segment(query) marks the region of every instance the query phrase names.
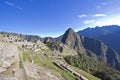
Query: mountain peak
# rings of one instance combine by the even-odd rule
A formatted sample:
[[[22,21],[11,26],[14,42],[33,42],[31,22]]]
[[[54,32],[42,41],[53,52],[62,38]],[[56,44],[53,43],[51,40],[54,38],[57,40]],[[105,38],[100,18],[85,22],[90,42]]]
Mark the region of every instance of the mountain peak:
[[[68,28],[68,31],[73,31],[73,29],[72,28]]]
[[[66,43],[66,40],[68,37],[72,39],[74,37],[76,36],[74,35],[78,36],[76,34],[72,28],[68,28],[64,34],[63,35],[62,42],[65,43]]]
[[[82,44],[80,36],[71,28],[69,28],[64,34],[62,40],[62,42],[68,46],[69,47],[76,50],[77,52],[81,53],[85,53],[85,50]]]
[[[71,37],[71,38],[75,37],[75,33],[76,34],[72,28],[68,28],[64,34],[63,35],[62,42],[65,43],[66,43],[66,39],[69,37]]]
[[[75,33],[75,32],[72,28],[68,28],[66,32],[67,33]]]

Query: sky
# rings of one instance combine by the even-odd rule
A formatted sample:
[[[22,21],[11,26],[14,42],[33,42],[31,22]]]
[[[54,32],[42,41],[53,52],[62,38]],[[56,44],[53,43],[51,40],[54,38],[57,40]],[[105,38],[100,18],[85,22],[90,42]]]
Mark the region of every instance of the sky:
[[[105,25],[120,25],[120,0],[0,0],[0,31],[12,32],[25,34],[29,34],[38,35],[42,37],[50,36],[52,37],[56,37],[64,33],[68,28],[72,28],[76,31],[78,31],[88,27],[102,26]]]

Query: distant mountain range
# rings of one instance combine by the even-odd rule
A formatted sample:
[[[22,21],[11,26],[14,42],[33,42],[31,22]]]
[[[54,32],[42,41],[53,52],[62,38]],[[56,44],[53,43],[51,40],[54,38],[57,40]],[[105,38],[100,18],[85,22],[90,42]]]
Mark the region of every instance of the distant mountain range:
[[[100,40],[105,43],[105,44],[111,48],[112,48],[118,52],[120,55],[120,41],[119,43],[120,39],[120,26],[116,25],[112,25],[108,26],[99,27],[91,28],[87,28],[83,30],[79,31],[78,30],[78,34],[86,37],[94,38]]]

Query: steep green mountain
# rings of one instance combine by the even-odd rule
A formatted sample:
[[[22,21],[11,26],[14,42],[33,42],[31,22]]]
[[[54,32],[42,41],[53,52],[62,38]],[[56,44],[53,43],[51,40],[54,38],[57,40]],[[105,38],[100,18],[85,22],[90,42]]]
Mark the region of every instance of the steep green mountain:
[[[108,65],[109,65],[116,69],[120,70],[120,56],[115,50],[111,49],[108,47],[102,42],[98,40],[86,37],[80,36],[75,32],[71,29],[68,29],[63,36],[62,41],[64,43],[70,47],[76,49],[77,51],[78,52],[83,53],[83,50],[85,54],[86,52],[88,55],[90,56],[95,55],[99,61],[101,61],[107,64]],[[85,49],[86,51],[85,53]]]
[[[116,25],[111,25],[109,26],[98,27],[92,28],[87,28],[83,30],[79,31],[78,32],[79,35],[82,35],[87,37],[94,38],[100,40],[105,43],[105,44],[111,48],[112,48],[118,52],[120,55],[120,48],[119,50],[120,46],[120,42],[119,44],[120,38],[120,34],[119,36],[120,32],[120,26]]]
[[[63,37],[61,41],[69,47],[74,49],[78,52],[82,53],[86,53],[84,48],[82,44],[82,42],[80,36],[76,33],[70,28],[65,32],[65,35],[64,33]]]

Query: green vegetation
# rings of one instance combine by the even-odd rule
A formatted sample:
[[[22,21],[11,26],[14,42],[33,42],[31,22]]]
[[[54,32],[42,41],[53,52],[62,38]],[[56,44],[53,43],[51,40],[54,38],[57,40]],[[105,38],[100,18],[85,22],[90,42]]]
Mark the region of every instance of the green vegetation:
[[[23,61],[27,61],[26,60],[30,62],[32,62],[32,56],[31,58],[30,54],[32,51],[25,49],[22,51],[22,57]]]
[[[45,67],[47,65],[37,57],[34,57],[33,59],[35,64],[37,64],[37,65]]]
[[[19,54],[20,59],[19,66],[20,68],[24,68],[23,58],[22,54]]]
[[[19,54],[20,58],[19,66],[20,68],[24,68],[24,61],[26,61],[26,60],[30,62],[32,62],[32,60],[29,54],[30,51],[25,49],[25,50],[22,51],[22,54]]]
[[[76,51],[73,49],[69,49],[68,47],[64,47],[61,55],[63,56],[74,55],[76,54]]]
[[[88,56],[84,54],[78,54],[80,55],[73,56],[69,56],[65,57],[65,59],[70,65],[78,67],[81,69],[82,69],[90,73],[91,74],[92,74],[102,79],[103,80],[120,80],[120,72],[117,71],[111,68],[106,66],[104,63],[100,62],[95,59]]]
[[[76,80],[76,77],[69,73],[55,66],[51,61],[53,59],[51,59],[47,57],[43,57],[46,58],[45,61],[43,61],[39,58],[37,57],[39,56],[33,58],[34,62],[34,63],[38,65],[46,68],[47,69],[51,70],[51,71],[56,73],[61,74],[62,77],[66,80]]]
[[[19,66],[20,68],[24,68],[23,62],[20,58]]]
[[[100,80],[100,79],[84,71],[79,68],[71,66],[71,68],[75,71],[79,73],[85,77],[90,80]]]
[[[28,53],[23,53],[23,58],[24,62],[26,59],[27,61],[32,62],[32,59]]]
[[[64,77],[65,80],[77,80],[77,78],[70,73],[67,72],[60,69],[57,71],[59,71],[62,77]]]

